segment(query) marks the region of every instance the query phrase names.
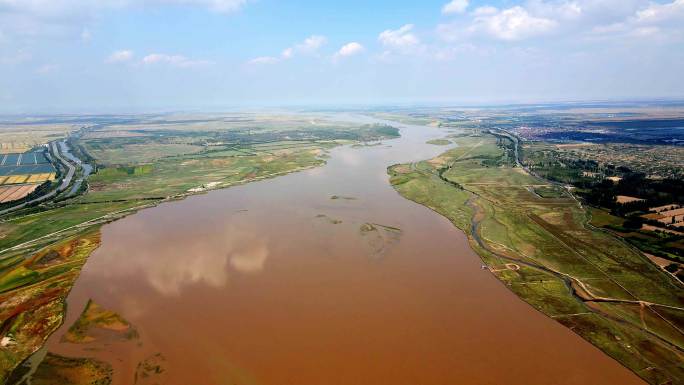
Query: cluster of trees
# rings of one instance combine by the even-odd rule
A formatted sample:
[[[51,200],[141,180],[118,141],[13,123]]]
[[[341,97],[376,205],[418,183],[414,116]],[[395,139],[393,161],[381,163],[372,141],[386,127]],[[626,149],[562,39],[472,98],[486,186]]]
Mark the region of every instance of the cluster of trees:
[[[617,166],[610,164],[601,164],[595,160],[569,157],[552,150],[547,150],[543,151],[524,151],[524,161],[527,167],[536,173],[548,179],[562,183],[568,183],[580,188],[590,188],[597,183],[597,179],[604,177],[620,176],[632,173],[629,168],[622,166]],[[598,174],[596,176],[587,176],[586,173]]]
[[[94,164],[96,163],[96,159],[90,155],[86,149],[73,137],[70,137],[67,141],[73,155],[80,159],[86,163]]]
[[[493,131],[489,132],[496,137],[498,147],[503,150],[502,156],[494,156],[488,157],[484,156],[480,156],[482,159],[481,163],[486,167],[499,167],[507,164],[508,166],[516,164],[515,153],[515,149],[516,143],[509,137],[507,135],[503,135]]]
[[[649,207],[660,206],[670,204],[684,204],[684,180],[674,179],[651,180],[641,173],[630,172],[622,173],[622,178],[618,183],[605,179],[587,186],[583,197],[593,205],[611,209],[614,215],[624,217],[633,212],[648,212]],[[637,197],[644,200],[625,203],[618,203],[616,197],[622,195]]]

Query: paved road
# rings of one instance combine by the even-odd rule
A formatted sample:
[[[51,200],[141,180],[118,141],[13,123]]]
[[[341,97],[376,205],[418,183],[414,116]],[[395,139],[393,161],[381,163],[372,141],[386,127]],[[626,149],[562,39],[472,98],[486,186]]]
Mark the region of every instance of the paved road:
[[[87,163],[82,162],[82,161],[71,153],[66,141],[60,141],[61,154],[70,160],[75,164],[81,167],[83,172],[82,176],[76,180],[72,188],[67,195],[70,196],[75,195],[78,191],[82,184],[93,171],[93,167]]]
[[[54,156],[63,164],[67,166],[68,170],[67,173],[60,186],[58,187],[57,192],[60,192],[65,190],[71,182],[76,170],[76,166],[62,157],[58,148],[55,142],[52,142],[51,144],[53,151]]]

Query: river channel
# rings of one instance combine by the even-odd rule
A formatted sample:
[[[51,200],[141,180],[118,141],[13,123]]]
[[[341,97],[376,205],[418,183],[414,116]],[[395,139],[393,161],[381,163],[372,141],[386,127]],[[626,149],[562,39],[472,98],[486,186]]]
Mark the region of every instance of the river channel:
[[[643,384],[639,378],[569,330],[525,304],[487,271],[470,247],[464,234],[441,216],[398,195],[389,184],[386,169],[389,165],[432,158],[447,148],[425,143],[449,134],[440,128],[396,124],[403,137],[363,148],[345,146],[332,149],[326,166],[162,204],[103,227],[102,244],[90,257],[70,295],[65,323],[48,341],[47,350],[63,355],[95,357],[110,362],[114,368],[114,384],[132,384],[138,362],[159,353],[165,358],[161,384],[365,385],[498,385]],[[139,340],[111,340],[94,346],[61,343],[59,339],[80,314],[88,299],[117,312],[137,328]]]

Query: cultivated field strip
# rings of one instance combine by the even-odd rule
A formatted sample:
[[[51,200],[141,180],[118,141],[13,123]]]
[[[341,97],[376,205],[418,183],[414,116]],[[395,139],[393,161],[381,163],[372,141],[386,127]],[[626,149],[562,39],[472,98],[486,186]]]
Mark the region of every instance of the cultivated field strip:
[[[5,187],[0,187],[0,203],[2,203],[20,199],[34,191],[38,186],[38,184],[33,184],[29,185],[25,185]]]

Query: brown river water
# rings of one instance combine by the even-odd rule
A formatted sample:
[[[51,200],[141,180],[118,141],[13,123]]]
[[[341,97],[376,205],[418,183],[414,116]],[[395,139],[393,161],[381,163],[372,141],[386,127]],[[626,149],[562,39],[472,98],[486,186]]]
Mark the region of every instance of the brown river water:
[[[441,129],[394,124],[402,130],[402,139],[384,141],[382,146],[361,148],[343,147],[334,149],[326,166],[294,174],[217,191],[154,207],[103,227],[103,245],[90,257],[68,300],[66,324],[48,340],[47,350],[68,356],[88,356],[107,360],[115,367],[114,384],[132,384],[137,363],[158,352],[165,356],[166,371],[159,384],[368,385],[469,385],[642,384],[636,376],[572,332],[524,303],[481,266],[481,261],[469,247],[465,235],[439,215],[398,195],[389,184],[385,167],[395,163],[428,159],[446,150],[424,141],[446,135]],[[59,343],[60,337],[79,315],[89,298],[129,320],[140,333],[139,341],[111,341],[94,346]],[[378,231],[363,235],[359,228],[366,222],[402,229]],[[330,199],[334,195],[356,199]]]

